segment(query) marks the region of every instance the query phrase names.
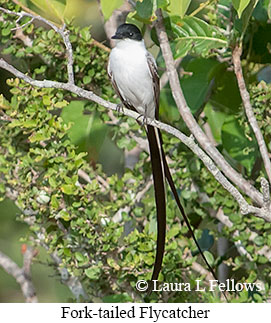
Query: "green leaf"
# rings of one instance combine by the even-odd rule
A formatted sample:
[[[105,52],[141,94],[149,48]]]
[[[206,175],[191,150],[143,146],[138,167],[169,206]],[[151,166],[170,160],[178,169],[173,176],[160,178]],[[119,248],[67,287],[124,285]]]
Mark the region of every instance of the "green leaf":
[[[8,36],[11,32],[11,27],[7,28],[3,28],[1,32],[3,36]]]
[[[182,78],[180,81],[182,89],[183,89],[184,95],[190,108],[192,113],[196,113],[204,105],[208,92],[210,92],[210,86],[212,86],[213,73],[216,68],[219,64],[216,60],[210,59],[196,58],[198,59],[193,59],[189,61],[187,65],[184,66],[185,71],[189,72],[193,75]],[[194,91],[196,87],[197,91]]]
[[[168,9],[171,15],[177,15],[183,18],[186,13],[189,6],[191,2],[191,0],[181,0],[183,1],[177,0],[171,0],[170,4],[168,7]]]
[[[70,249],[68,248],[64,248],[63,251],[64,255],[68,257],[71,257],[72,254]]]
[[[47,33],[49,39],[51,40],[55,35],[55,31],[52,29],[48,31],[48,35]]]
[[[53,195],[51,198],[51,204],[52,208],[57,209],[58,209],[59,205],[59,203],[56,195]]]
[[[91,77],[88,75],[87,75],[83,77],[83,83],[86,84],[87,84],[91,82]]]
[[[179,234],[180,232],[180,225],[178,224],[173,226],[172,226],[170,230],[167,233],[167,239],[170,239],[175,236]]]
[[[37,120],[36,120],[28,119],[30,120],[25,120],[27,121],[23,122],[22,126],[26,128],[33,128],[37,126]]]
[[[9,102],[4,96],[3,94],[0,94],[0,109],[6,110],[10,109],[11,106]]]
[[[252,139],[249,139],[246,137],[243,129],[234,115],[227,117],[223,125],[222,130],[222,141],[224,149],[228,152],[231,157],[242,164],[250,173],[252,169],[258,155],[258,150],[256,142],[253,135]]]
[[[136,4],[136,9],[138,16],[144,19],[148,19],[149,18],[153,15],[154,11],[154,0],[144,0],[142,1],[137,1]]]
[[[169,3],[168,0],[141,0],[136,2],[136,7],[137,15],[145,21],[148,22],[148,20],[153,20],[156,18],[155,11],[159,8],[167,9]]]
[[[120,267],[117,263],[113,258],[107,258],[107,261],[108,265],[118,271],[119,269],[120,271]]]
[[[76,194],[77,189],[76,188],[73,184],[65,184],[61,186],[61,188],[62,192],[68,195],[71,195]]]
[[[93,266],[87,269],[85,269],[85,273],[89,279],[90,278],[92,280],[98,280],[100,276],[101,270],[101,268],[97,266]]]
[[[63,101],[59,101],[54,104],[55,107],[58,108],[62,108],[68,105],[68,101],[64,100]]]
[[[237,12],[238,13],[238,17],[240,18],[243,12],[248,5],[250,1],[251,0],[232,0],[233,6]]]
[[[194,17],[185,17],[182,19],[177,16],[171,16],[169,22],[166,18],[166,26],[168,31],[174,38],[174,58],[182,57],[186,56],[188,52],[195,53],[201,55],[205,55],[212,49],[217,48],[221,48],[226,47],[228,43],[226,39],[220,31],[215,27],[210,25],[204,21],[198,18]]]
[[[46,71],[46,67],[47,66],[43,65],[40,67],[35,69],[35,73],[38,74],[42,74]]]
[[[45,0],[30,0],[37,9],[39,9],[35,11],[40,11],[43,15],[52,19],[55,21],[63,21],[66,7],[66,0],[49,0],[51,1]]]
[[[257,246],[261,246],[264,245],[265,240],[264,237],[260,236],[258,236],[253,240],[254,242]]]
[[[12,54],[16,52],[15,46],[12,45],[8,47],[3,49],[2,52],[2,54],[7,55]]]
[[[55,177],[54,176],[50,176],[48,180],[50,185],[52,188],[56,188],[57,186],[57,182]]]
[[[269,0],[268,6],[267,9],[267,13],[270,20],[271,20],[271,1]]]
[[[71,122],[73,124],[68,131],[68,135],[73,143],[78,146],[78,150],[88,152],[92,160],[96,160],[98,158],[98,154],[106,138],[107,134],[107,127],[102,121],[102,120],[93,113],[84,114],[85,101],[72,101],[70,104],[64,107],[60,115],[67,124]]]
[[[36,133],[31,133],[33,134],[29,137],[29,141],[32,143],[39,141],[43,141],[48,139],[51,137],[45,132],[38,132]]]
[[[43,97],[43,104],[48,106],[51,105],[51,97],[46,95],[44,96]]]
[[[217,143],[221,143],[221,133],[222,127],[226,117],[226,114],[222,112],[215,109],[209,103],[205,106],[204,111],[206,118],[207,116],[207,121],[211,129],[212,133],[213,136]]]
[[[116,294],[104,296],[102,300],[103,300],[104,303],[124,303],[131,302],[133,301],[131,297],[128,294],[124,293],[125,294]]]
[[[91,34],[89,28],[90,27],[86,27],[82,29],[81,28],[80,33],[81,37],[87,42],[88,41],[91,39]]]
[[[81,254],[83,253],[77,252],[75,252],[75,258],[80,262],[81,262],[85,261],[85,257]]]
[[[2,183],[0,183],[0,193],[5,193],[5,185]]]
[[[65,221],[69,221],[71,218],[70,214],[66,211],[65,210],[61,210],[58,214],[57,217],[60,218],[61,218]]]
[[[111,1],[105,0],[101,0],[101,7],[103,15],[105,20],[108,20],[112,14],[114,10],[118,9],[123,3],[123,0],[109,0]]]
[[[234,72],[228,71],[226,66],[223,64],[221,64],[215,73],[214,83],[214,88],[211,94],[210,101],[213,107],[222,112],[227,114],[231,113],[235,113],[240,110],[240,106],[242,101]]]
[[[242,17],[242,34],[244,35],[245,32],[247,28],[248,24],[248,23],[255,8],[259,0],[251,0],[249,4],[244,11]]]
[[[240,14],[238,13],[239,20],[237,19],[234,26],[237,31],[241,33],[241,38],[244,37],[245,32],[247,28],[249,21],[255,8],[259,1],[260,0],[250,0],[252,1],[245,0],[249,2],[248,3],[246,7],[244,8]],[[237,2],[239,2],[238,0]]]
[[[206,259],[210,266],[212,266],[214,262],[214,258],[211,252],[207,251],[204,251],[204,255],[206,258]]]
[[[139,244],[138,249],[140,251],[146,252],[147,251],[152,251],[153,247],[153,245],[149,242],[143,242]]]
[[[255,301],[255,302],[262,303],[263,303],[263,299],[261,295],[257,293],[255,293],[254,292],[253,297]]]
[[[230,221],[236,224],[241,223],[242,219],[241,215],[237,213],[232,213],[228,215],[230,216],[229,217]]]

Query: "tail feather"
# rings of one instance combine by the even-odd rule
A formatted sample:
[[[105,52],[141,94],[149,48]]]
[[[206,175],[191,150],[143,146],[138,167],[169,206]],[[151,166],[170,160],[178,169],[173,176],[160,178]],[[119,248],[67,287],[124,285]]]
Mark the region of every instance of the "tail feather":
[[[203,260],[215,279],[218,280],[214,271],[208,262],[195,236],[189,220],[181,203],[179,196],[169,169],[163,148],[162,136],[160,130],[149,125],[147,125],[147,135],[149,144],[152,168],[154,185],[157,217],[157,232],[156,255],[151,281],[157,280],[162,267],[162,263],[165,249],[166,227],[166,206],[165,179],[166,179],[174,196],[176,202],[182,216],[196,245]],[[150,282],[148,292],[149,295],[153,288],[153,282]],[[226,295],[223,293],[226,299],[227,299]]]
[[[154,267],[152,276],[151,280],[157,280],[160,270],[161,270],[164,252],[165,247],[166,225],[166,200],[165,196],[164,175],[162,156],[160,146],[155,133],[156,129],[154,127],[147,125],[147,135],[149,143],[151,160],[153,176],[155,195],[156,206],[157,218],[157,238],[156,255]]]

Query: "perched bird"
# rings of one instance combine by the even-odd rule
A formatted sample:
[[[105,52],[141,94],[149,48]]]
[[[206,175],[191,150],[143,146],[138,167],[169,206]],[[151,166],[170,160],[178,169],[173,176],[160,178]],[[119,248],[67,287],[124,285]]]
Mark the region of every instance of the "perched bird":
[[[156,63],[153,57],[146,49],[142,35],[138,27],[132,24],[123,24],[118,27],[116,32],[112,39],[116,39],[116,45],[112,50],[110,54],[108,68],[108,74],[110,78],[114,89],[125,107],[136,111],[143,116],[143,121],[149,118],[159,120],[159,97],[160,93],[159,80]],[[162,137],[159,129],[149,125],[145,125],[149,145],[153,176],[155,195],[157,218],[157,234],[156,257],[151,280],[157,280],[162,264],[165,246],[166,226],[166,212],[165,179],[167,179],[179,209],[200,252],[205,262],[215,278],[214,273],[203,254],[193,232],[188,219],[184,211],[172,178],[170,172],[162,145]]]
[[[127,108],[135,110],[144,117],[154,118],[158,119],[159,99],[160,90],[159,87],[159,78],[156,63],[154,58],[146,49],[140,30],[134,24],[121,24],[118,28],[115,34],[112,38],[116,40],[116,45],[112,50],[110,54],[108,68],[108,73],[114,88],[123,103]],[[149,143],[155,191],[155,196],[158,222],[157,229],[157,247],[155,263],[152,276],[152,280],[156,280],[161,269],[165,245],[166,215],[166,206],[163,163],[162,148],[158,130],[151,126],[147,125],[146,130]]]

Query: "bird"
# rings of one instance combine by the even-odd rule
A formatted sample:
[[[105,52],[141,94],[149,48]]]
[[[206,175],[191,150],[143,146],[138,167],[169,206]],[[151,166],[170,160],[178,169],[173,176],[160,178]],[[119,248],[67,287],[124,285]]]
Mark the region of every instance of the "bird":
[[[125,107],[138,112],[143,117],[143,121],[148,118],[159,120],[159,99],[160,93],[159,80],[159,76],[156,62],[151,53],[147,51],[142,35],[138,27],[134,24],[124,23],[119,26],[112,37],[117,43],[110,53],[107,71],[113,87],[116,93]],[[208,263],[196,239],[188,218],[180,201],[177,190],[173,181],[163,148],[162,136],[159,129],[148,124],[145,124],[146,133],[149,145],[153,178],[157,220],[157,230],[156,253],[151,282],[157,280],[162,267],[163,258],[165,249],[166,227],[166,204],[165,179],[168,182],[178,207],[202,257],[214,277],[216,277],[213,270]],[[149,286],[149,292],[151,292],[151,283]]]
[[[159,84],[159,77],[155,60],[153,56],[146,49],[142,35],[138,27],[132,24],[123,24],[118,27],[116,32],[112,39],[116,39],[116,45],[112,50],[109,57],[108,70],[108,74],[114,89],[125,107],[136,111],[145,118],[158,119],[159,107],[159,97],[160,93]],[[166,215],[165,178],[162,160],[161,143],[159,139],[159,134],[156,128],[146,125],[146,131],[149,144],[155,192],[155,196],[157,217],[157,233],[156,256],[151,281],[158,279],[162,264],[165,246],[166,224]]]

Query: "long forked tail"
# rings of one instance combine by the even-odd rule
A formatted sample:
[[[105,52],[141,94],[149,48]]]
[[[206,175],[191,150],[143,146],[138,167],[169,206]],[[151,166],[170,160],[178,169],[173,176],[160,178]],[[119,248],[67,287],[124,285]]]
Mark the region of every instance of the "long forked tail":
[[[154,267],[152,276],[151,280],[157,280],[160,270],[161,270],[164,252],[165,247],[166,225],[166,203],[164,179],[163,162],[160,146],[159,137],[157,139],[157,131],[154,127],[147,125],[147,135],[149,143],[151,161],[154,185],[155,196],[157,217],[157,234],[156,255]],[[149,286],[148,293],[152,292],[152,281]]]
[[[198,249],[201,256],[207,267],[217,282],[218,280],[216,274],[208,262],[194,234],[188,218],[182,205],[176,188],[169,169],[163,148],[162,136],[160,130],[148,125],[147,128],[147,135],[149,143],[154,184],[157,215],[157,242],[155,263],[151,280],[157,280],[161,269],[165,248],[166,226],[166,209],[165,184],[165,177],[169,185],[181,214]],[[153,283],[151,282],[148,289],[148,294],[150,294],[153,288]],[[227,300],[225,293],[223,292],[224,297]]]

